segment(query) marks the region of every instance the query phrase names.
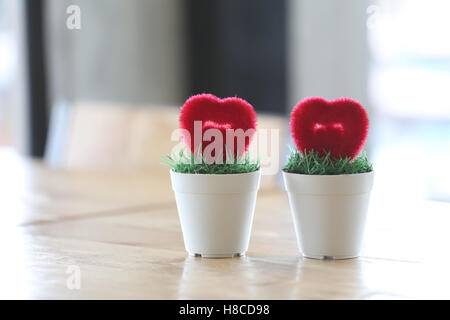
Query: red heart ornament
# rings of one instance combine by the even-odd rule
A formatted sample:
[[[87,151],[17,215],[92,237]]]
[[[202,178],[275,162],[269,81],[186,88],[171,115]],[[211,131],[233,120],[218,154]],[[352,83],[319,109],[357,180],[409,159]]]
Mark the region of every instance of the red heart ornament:
[[[247,151],[256,129],[256,115],[252,106],[244,100],[237,97],[232,97],[221,99],[211,94],[199,94],[189,98],[182,107],[180,111],[180,127],[182,129],[182,136],[185,143],[189,148],[192,153],[198,152],[201,144],[203,154],[208,145],[215,141],[215,137],[207,137],[208,129],[217,129],[221,132],[223,146],[221,154],[221,160],[225,162],[227,153],[231,154],[235,157],[242,157]],[[238,141],[238,136],[234,136],[234,138],[227,144],[227,133],[231,129],[233,130],[242,129],[243,132],[248,134],[244,136],[242,141]],[[213,152],[212,156],[218,159],[212,159],[215,161],[219,159],[220,155]],[[229,147],[233,139],[234,148]],[[199,121],[202,126],[198,127]],[[197,127],[194,125],[197,121]]]
[[[356,158],[363,148],[368,135],[369,123],[367,113],[360,103],[350,98],[340,98],[332,101],[328,101],[319,97],[311,97],[303,100],[296,105],[291,114],[290,127],[292,136],[299,151],[304,152],[309,152],[313,150],[319,152],[322,156],[329,152],[333,158],[343,158],[348,157],[352,160]]]

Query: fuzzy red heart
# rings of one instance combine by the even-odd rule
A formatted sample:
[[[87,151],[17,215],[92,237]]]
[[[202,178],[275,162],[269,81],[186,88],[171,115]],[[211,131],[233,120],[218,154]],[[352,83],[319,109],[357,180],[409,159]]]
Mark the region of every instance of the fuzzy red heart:
[[[221,99],[211,94],[199,94],[189,98],[182,107],[180,111],[180,127],[182,129],[182,136],[185,143],[189,148],[192,153],[198,152],[201,144],[203,154],[208,145],[214,142],[216,138],[205,139],[208,129],[217,129],[221,132],[223,140],[223,147],[221,153],[224,162],[227,154],[231,154],[235,157],[242,157],[247,151],[256,129],[256,115],[252,106],[244,100],[236,97],[232,97]],[[234,130],[240,129],[248,133],[240,143],[238,137],[234,137],[234,148],[227,147],[225,150],[225,144],[229,145],[232,143],[227,143],[227,132],[230,128]],[[195,124],[196,121],[201,121],[201,131],[195,129]],[[219,154],[215,155],[213,151],[212,157],[219,157]],[[253,129],[249,131],[246,130]]]
[[[352,160],[356,158],[363,148],[368,135],[369,123],[367,113],[360,103],[350,98],[340,98],[332,101],[328,101],[319,97],[311,97],[299,102],[294,108],[291,114],[290,127],[292,136],[299,151],[304,152],[316,151],[323,155],[330,151],[332,158],[343,158],[348,157]]]

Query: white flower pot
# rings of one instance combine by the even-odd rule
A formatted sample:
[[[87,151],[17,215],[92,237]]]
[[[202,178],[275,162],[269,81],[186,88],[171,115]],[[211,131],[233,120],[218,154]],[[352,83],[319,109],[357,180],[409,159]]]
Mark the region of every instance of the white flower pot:
[[[373,182],[373,172],[359,174],[339,175],[307,175],[283,172],[284,181],[288,195],[297,238],[297,242],[300,250],[305,257],[319,259],[329,258],[338,259],[353,258],[359,256],[364,232],[369,200]]]
[[[185,245],[186,249],[190,255],[208,258],[223,258],[244,255],[248,248],[257,194],[259,186],[261,171],[259,170],[254,172],[241,174],[184,174],[171,171],[172,187],[174,191]]]

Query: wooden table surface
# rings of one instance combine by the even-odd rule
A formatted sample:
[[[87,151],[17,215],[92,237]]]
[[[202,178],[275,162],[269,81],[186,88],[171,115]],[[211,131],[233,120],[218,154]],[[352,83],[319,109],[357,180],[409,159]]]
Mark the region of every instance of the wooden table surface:
[[[376,180],[372,199],[362,257],[356,259],[336,261],[329,260],[321,261],[302,258],[297,248],[287,197],[278,186],[263,185],[258,197],[249,251],[245,257],[230,259],[206,259],[189,257],[185,252],[175,204],[167,171],[162,168],[159,173],[71,171],[46,167],[43,163],[25,159],[6,149],[0,149],[0,254],[0,298],[89,299],[99,298],[174,299],[351,299],[450,298],[450,256],[450,204],[397,198],[393,195],[385,195]],[[80,289],[68,286],[68,279],[74,275],[73,268],[79,271]]]

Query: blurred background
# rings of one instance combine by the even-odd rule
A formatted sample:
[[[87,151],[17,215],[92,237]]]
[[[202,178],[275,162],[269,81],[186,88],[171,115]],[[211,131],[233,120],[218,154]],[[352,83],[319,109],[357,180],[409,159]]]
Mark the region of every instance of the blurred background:
[[[289,136],[286,130],[290,110],[300,99],[310,96],[321,96],[330,99],[346,96],[359,100],[368,110],[371,122],[367,151],[377,173],[375,193],[393,197],[450,201],[450,42],[446,40],[450,29],[450,2],[445,0],[226,0],[0,0],[0,148],[11,148],[22,154],[43,159],[48,165],[70,168],[145,170],[167,173],[160,165],[160,155],[167,154],[175,143],[171,141],[171,133],[177,126],[177,110],[190,95],[207,91],[221,97],[238,95],[249,101],[258,113],[261,128],[279,128],[280,164],[284,163]]]

